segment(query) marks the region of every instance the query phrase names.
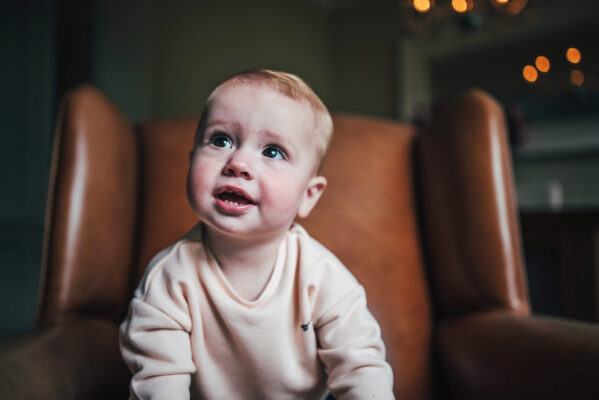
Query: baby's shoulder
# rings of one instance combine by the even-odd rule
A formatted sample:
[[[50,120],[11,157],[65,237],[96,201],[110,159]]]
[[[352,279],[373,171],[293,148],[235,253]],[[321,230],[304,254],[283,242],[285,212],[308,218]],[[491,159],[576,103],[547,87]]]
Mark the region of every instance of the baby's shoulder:
[[[157,253],[150,261],[145,271],[140,283],[136,294],[140,295],[148,291],[151,286],[159,286],[174,287],[178,282],[185,283],[197,278],[197,263],[204,251],[202,242],[190,238],[186,236]]]
[[[354,276],[336,255],[315,239],[309,236],[303,228],[294,227],[297,236],[298,248],[298,262],[297,285],[299,289],[298,296],[309,305],[315,326],[321,324],[323,317],[335,315],[344,310],[353,299],[360,298],[364,293],[362,287]]]
[[[298,259],[299,277],[304,285],[316,285],[323,288],[338,287],[354,287],[358,285],[357,280],[339,258],[321,243],[309,235],[303,227],[295,224],[291,231],[297,236],[298,248]]]

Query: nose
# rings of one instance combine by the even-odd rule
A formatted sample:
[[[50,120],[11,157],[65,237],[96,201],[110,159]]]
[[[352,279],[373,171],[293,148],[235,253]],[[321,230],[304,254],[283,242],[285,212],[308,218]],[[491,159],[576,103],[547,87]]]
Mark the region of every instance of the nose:
[[[249,180],[253,179],[253,174],[251,170],[251,163],[248,156],[239,151],[235,151],[228,160],[222,171],[223,175],[233,177],[240,177],[244,179]]]

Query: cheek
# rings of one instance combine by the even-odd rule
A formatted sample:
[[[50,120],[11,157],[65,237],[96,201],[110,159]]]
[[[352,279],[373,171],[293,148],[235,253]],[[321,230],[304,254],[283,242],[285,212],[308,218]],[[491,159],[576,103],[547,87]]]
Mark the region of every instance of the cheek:
[[[295,183],[301,178],[297,177],[291,177],[285,174],[280,176],[276,175],[264,181],[265,186],[263,192],[267,197],[270,204],[283,212],[296,212],[303,195],[303,186]]]
[[[193,206],[197,205],[202,198],[203,194],[210,193],[212,178],[214,174],[214,168],[212,165],[204,163],[194,163],[190,168],[187,180],[187,193],[189,201]]]

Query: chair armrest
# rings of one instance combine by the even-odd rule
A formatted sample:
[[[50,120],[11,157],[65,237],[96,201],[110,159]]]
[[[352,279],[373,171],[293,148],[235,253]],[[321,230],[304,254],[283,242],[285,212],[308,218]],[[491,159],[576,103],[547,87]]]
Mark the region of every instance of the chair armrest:
[[[118,344],[118,327],[112,322],[96,319],[82,319],[43,327],[26,334],[16,336],[0,341],[0,393],[10,399],[96,399],[126,398],[129,378],[129,374],[125,365],[121,359]]]
[[[533,316],[505,311],[495,311],[468,315],[444,322],[439,328],[438,342],[444,378],[447,388],[455,399],[563,399],[567,398],[586,399],[599,399],[599,326],[591,324],[552,318]]]

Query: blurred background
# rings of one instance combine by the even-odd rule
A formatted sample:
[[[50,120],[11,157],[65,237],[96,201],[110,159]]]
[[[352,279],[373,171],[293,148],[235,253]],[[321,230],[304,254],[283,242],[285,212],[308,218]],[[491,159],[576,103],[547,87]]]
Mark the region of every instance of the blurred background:
[[[0,5],[1,96],[0,173],[0,337],[33,327],[39,280],[46,195],[56,111],[61,97],[71,88],[88,81],[100,88],[120,109],[130,122],[200,114],[204,101],[214,86],[231,74],[248,68],[269,68],[285,70],[303,76],[333,112],[368,115],[410,122],[414,115],[423,115],[431,101],[471,87],[480,87],[494,95],[504,105],[508,118],[531,299],[534,312],[599,322],[599,3],[594,0],[235,0],[208,1],[110,0],[7,0]]]

